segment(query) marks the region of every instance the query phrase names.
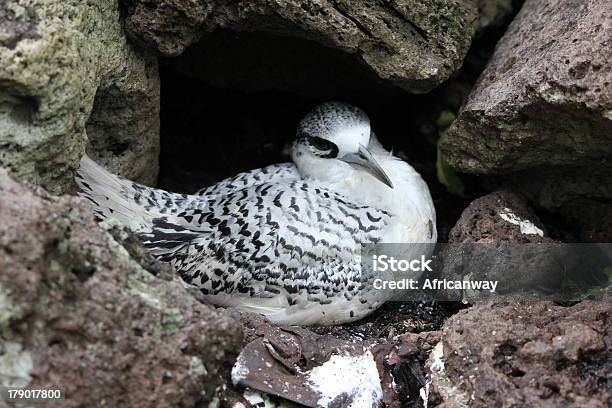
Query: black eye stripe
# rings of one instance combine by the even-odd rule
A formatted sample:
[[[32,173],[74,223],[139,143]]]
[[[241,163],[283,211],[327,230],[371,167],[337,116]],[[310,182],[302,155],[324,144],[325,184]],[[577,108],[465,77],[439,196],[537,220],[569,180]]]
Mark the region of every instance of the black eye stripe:
[[[323,138],[310,136],[308,139],[310,145],[311,145],[318,149],[323,151],[332,149],[331,148],[331,146],[335,145],[335,144]]]
[[[319,137],[309,136],[307,138],[308,144],[316,150],[314,153],[320,157],[327,158],[333,158],[337,157],[338,153],[338,148],[336,144],[328,140]]]

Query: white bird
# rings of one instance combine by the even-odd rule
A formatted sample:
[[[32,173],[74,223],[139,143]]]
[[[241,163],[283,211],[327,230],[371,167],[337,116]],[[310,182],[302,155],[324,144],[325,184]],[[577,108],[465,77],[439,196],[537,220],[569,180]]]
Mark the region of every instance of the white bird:
[[[413,168],[384,149],[373,135],[367,115],[357,107],[340,102],[328,102],[316,107],[300,122],[292,153],[293,163],[274,165],[242,173],[204,189],[193,195],[177,194],[143,186],[108,172],[86,156],[81,161],[77,177],[81,195],[93,202],[95,213],[102,219],[113,218],[131,228],[153,255],[162,261],[171,263],[186,282],[197,287],[212,304],[263,314],[275,324],[325,325],[345,323],[363,318],[391,298],[389,292],[372,290],[373,275],[361,269],[361,250],[364,245],[382,243],[436,243],[435,211],[427,185]]]

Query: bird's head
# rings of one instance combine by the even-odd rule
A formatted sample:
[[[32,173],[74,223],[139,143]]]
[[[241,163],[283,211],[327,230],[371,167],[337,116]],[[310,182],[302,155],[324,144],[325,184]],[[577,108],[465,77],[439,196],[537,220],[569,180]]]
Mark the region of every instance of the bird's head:
[[[393,184],[382,168],[376,161],[368,148],[372,137],[369,118],[362,110],[355,106],[340,102],[327,102],[317,106],[308,113],[299,124],[293,150],[293,159],[300,167],[300,163],[311,165],[322,164],[321,160],[338,160],[348,164],[359,170],[367,172],[388,186],[393,188]]]

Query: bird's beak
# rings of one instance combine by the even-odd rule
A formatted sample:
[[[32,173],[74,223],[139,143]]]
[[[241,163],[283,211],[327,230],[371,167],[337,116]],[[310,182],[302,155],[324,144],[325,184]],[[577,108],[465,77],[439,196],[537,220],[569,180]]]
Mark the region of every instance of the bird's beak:
[[[360,145],[358,153],[354,153],[348,154],[339,159],[343,161],[366,171],[383,183],[393,189],[393,184],[387,175],[374,158],[371,152],[364,146]]]

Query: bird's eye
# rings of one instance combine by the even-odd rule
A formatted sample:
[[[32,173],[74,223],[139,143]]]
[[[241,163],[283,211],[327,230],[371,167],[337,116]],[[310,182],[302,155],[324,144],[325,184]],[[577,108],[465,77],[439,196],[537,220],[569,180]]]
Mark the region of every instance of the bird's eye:
[[[309,139],[310,145],[321,151],[330,150],[333,145],[335,144],[330,141],[319,137],[310,136]]]
[[[320,157],[329,158],[333,158],[337,157],[338,153],[338,148],[336,144],[328,140],[319,137],[313,136],[309,136],[307,140],[310,146],[314,148],[314,153]]]

